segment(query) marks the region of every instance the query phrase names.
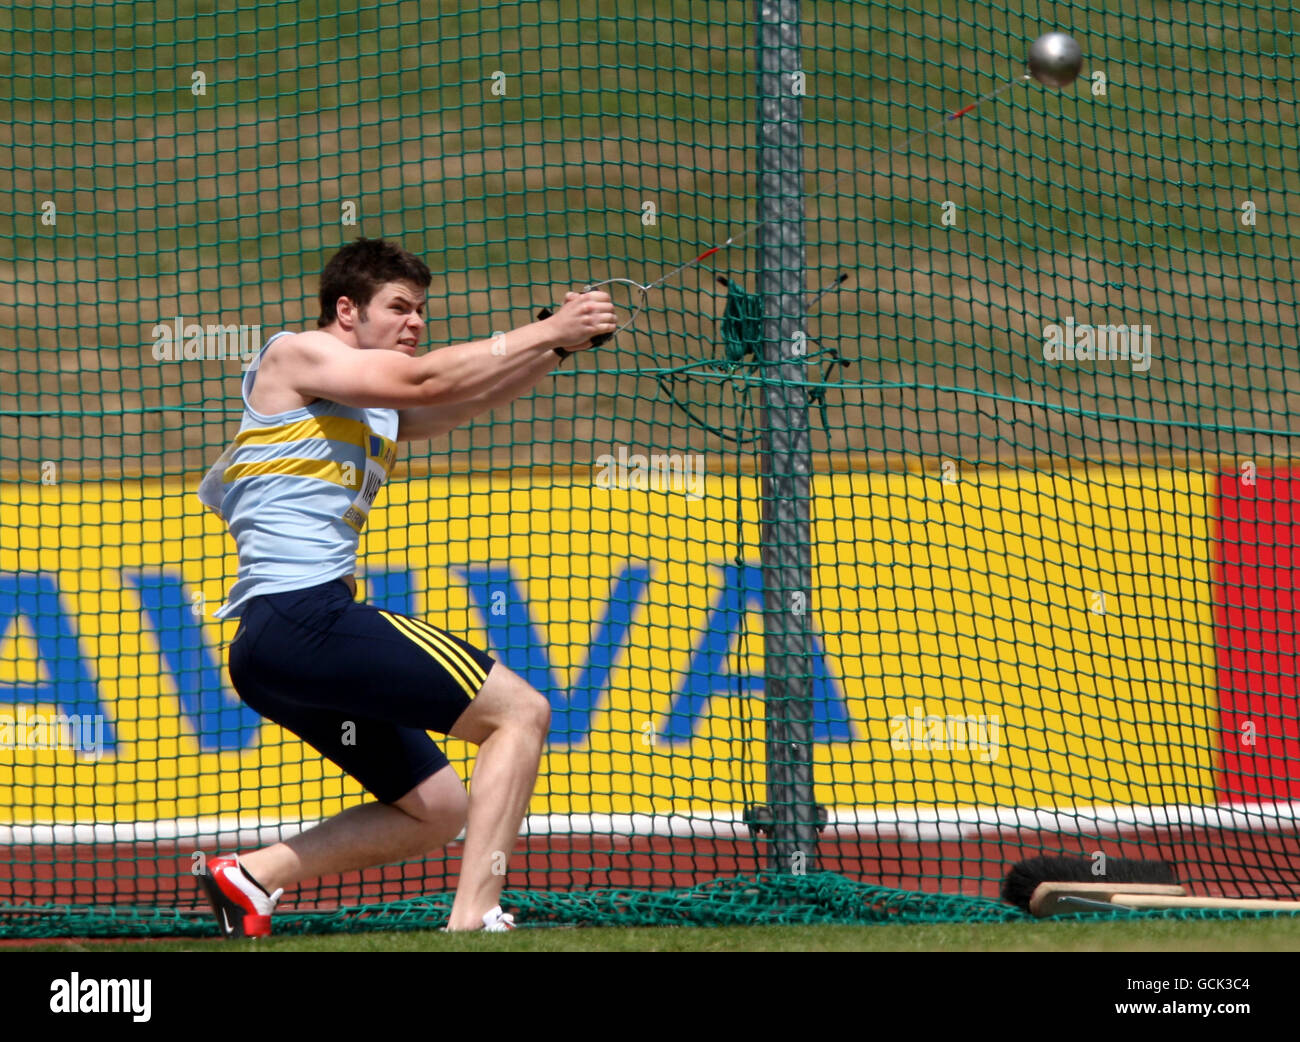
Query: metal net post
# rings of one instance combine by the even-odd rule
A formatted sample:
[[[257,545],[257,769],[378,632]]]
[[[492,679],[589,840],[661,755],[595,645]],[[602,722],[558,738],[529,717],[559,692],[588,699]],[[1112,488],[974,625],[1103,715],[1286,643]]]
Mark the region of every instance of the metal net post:
[[[800,873],[813,870],[816,854],[817,818],[812,775],[813,725],[811,644],[810,455],[807,391],[799,384],[805,376],[802,127],[803,74],[800,68],[800,30],[798,0],[759,0],[757,36],[759,63],[758,220],[772,222],[761,226],[758,242],[758,291],[763,303],[764,436],[762,454],[762,518],[761,553],[765,608],[765,697],[767,720],[768,798],[772,837],[769,867],[774,871]]]

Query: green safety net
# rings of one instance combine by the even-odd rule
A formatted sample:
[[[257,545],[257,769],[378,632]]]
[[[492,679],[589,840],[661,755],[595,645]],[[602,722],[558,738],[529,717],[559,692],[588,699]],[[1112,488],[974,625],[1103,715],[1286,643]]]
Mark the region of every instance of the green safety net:
[[[497,336],[592,281],[652,281],[733,236],[735,242],[649,291],[644,311],[609,344],[570,360],[528,395],[433,442],[407,444],[362,537],[359,576],[368,599],[429,620],[491,650],[548,696],[555,711],[536,792],[506,879],[506,902],[532,925],[1017,919],[998,887],[1011,863],[1035,855],[1165,859],[1193,894],[1298,897],[1300,784],[1293,581],[1300,477],[1291,471],[1297,386],[1294,16],[1288,5],[1222,0],[1132,13],[1088,2],[1058,8],[1051,25],[1037,3],[799,3],[799,68],[765,80],[757,19],[780,4],[466,4],[152,3],[10,5],[0,11],[0,918],[0,936],[216,933],[192,877],[208,856],[279,841],[367,797],[353,780],[237,701],[224,665],[235,624],[212,617],[236,574],[233,544],[193,491],[238,428],[243,367],[273,331],[315,327],[318,273],[336,249],[362,235],[395,239],[430,264],[428,347]],[[424,858],[291,886],[277,912],[277,932],[433,927],[444,923],[460,860],[456,844]],[[772,341],[759,212],[803,216],[806,306],[790,349]],[[775,84],[800,99],[804,196],[761,198],[761,99]],[[910,137],[1023,73],[1029,42],[1051,28],[1074,34],[1086,56],[1081,78],[1061,91],[1023,82],[928,136]],[[801,399],[808,450],[793,463],[769,408],[774,391]],[[772,560],[804,561],[809,588],[773,588]],[[806,741],[792,752],[770,738],[777,714],[799,717]],[[807,509],[803,536],[774,546],[770,520]],[[771,683],[777,656],[796,668],[797,706]],[[783,826],[818,821],[812,848],[781,846]],[[773,468],[807,468],[802,496],[784,496]],[[809,786],[776,786],[777,764],[806,763]],[[795,647],[772,639],[778,610],[797,618]],[[474,750],[451,740],[446,751],[467,780]],[[620,282],[608,287],[628,318],[641,294]]]

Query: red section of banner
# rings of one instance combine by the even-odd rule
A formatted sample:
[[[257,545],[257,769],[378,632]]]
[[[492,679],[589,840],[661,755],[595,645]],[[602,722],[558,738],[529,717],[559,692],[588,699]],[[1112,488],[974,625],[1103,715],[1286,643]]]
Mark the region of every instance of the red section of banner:
[[[1300,563],[1300,476],[1244,473],[1221,477],[1218,492],[1219,537],[1215,549],[1215,618],[1222,757],[1216,783],[1221,799],[1235,803],[1300,799],[1300,687],[1297,680],[1297,573]]]

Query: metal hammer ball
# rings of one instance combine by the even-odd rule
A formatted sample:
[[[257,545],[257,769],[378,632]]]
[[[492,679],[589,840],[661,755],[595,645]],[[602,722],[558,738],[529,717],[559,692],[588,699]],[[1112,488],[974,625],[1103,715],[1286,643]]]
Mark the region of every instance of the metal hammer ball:
[[[1061,32],[1050,32],[1039,37],[1029,48],[1028,65],[1029,73],[1038,82],[1046,86],[1060,88],[1072,83],[1081,71],[1082,53],[1079,44],[1070,36]]]

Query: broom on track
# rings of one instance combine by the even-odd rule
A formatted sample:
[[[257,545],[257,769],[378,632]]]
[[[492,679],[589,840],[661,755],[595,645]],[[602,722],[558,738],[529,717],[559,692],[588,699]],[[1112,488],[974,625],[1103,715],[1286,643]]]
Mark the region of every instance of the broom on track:
[[[1091,859],[1038,857],[1016,863],[1004,878],[1002,898],[1039,918],[1073,912],[1159,909],[1202,909],[1300,912],[1300,902],[1189,896],[1177,882],[1172,865],[1165,862],[1107,858],[1104,875],[1096,874]]]

